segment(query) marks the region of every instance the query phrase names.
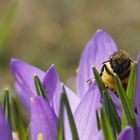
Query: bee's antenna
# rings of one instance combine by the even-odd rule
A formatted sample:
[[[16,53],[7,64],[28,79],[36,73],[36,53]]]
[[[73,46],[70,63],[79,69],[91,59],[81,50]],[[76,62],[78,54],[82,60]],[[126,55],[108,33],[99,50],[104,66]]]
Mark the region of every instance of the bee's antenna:
[[[133,63],[135,62],[131,59],[129,60]]]
[[[101,63],[103,64],[110,61],[111,60],[108,60],[103,62]]]

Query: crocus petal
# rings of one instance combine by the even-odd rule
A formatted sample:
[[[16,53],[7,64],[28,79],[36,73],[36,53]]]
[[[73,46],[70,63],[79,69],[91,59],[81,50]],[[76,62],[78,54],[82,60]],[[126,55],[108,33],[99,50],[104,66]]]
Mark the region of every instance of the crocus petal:
[[[43,86],[47,94],[48,100],[50,104],[53,108],[55,112],[57,115],[58,116],[59,114],[60,102],[62,91],[62,85],[59,79],[59,77],[57,73],[54,65],[52,65],[48,70],[44,78],[43,82]],[[80,101],[79,97],[71,91],[68,87],[64,86],[65,88],[68,99],[69,100],[72,111],[73,112],[74,112]]]
[[[35,97],[32,102],[33,102],[31,106],[31,134],[32,140],[37,140],[37,138],[42,137],[43,139],[44,140],[56,140],[57,136],[57,127],[58,127],[57,125],[58,121],[55,114],[54,113],[47,102],[43,98],[39,97]]]
[[[119,135],[117,140],[140,140],[140,128],[136,128],[128,127],[124,129],[123,130]]]
[[[36,94],[36,92],[34,82],[34,74],[37,74],[42,82],[44,76],[44,72],[37,68],[20,60],[16,59],[11,59],[10,66],[11,66],[11,70],[17,82],[23,91],[25,95],[26,94],[30,97],[35,96]]]
[[[53,97],[58,94],[62,93],[62,90],[60,81],[54,65],[52,65],[48,70],[43,80],[43,86],[47,94],[47,96],[48,100],[50,104],[54,109],[56,113],[58,109],[58,108],[60,105],[61,104],[57,102],[60,100],[60,98],[55,100],[56,102],[53,102]]]
[[[137,115],[135,112],[135,117],[137,122],[137,126],[140,127],[140,116],[137,112]]]
[[[100,72],[100,70],[103,61],[108,60],[109,56],[113,54],[117,49],[115,44],[113,40],[110,35],[109,35],[105,32],[102,30],[98,30],[95,34],[91,39],[84,50],[80,60],[80,62],[78,70],[77,85],[77,89],[78,93],[82,98],[87,91],[89,87],[87,83],[87,79],[88,80],[92,78],[93,78],[92,66],[94,65]]]
[[[140,116],[140,100],[139,102],[140,96],[140,52],[138,55],[138,60],[137,58],[138,63],[137,72],[137,79],[136,92],[136,106],[139,114]]]
[[[98,131],[96,116],[96,111],[100,106],[100,97],[101,99],[100,94],[98,88],[96,85],[92,85],[89,89],[82,101],[80,103],[77,109],[76,110],[74,115],[77,128],[80,139],[81,140],[90,140],[94,138]]]
[[[18,83],[15,83],[15,86],[16,92],[19,97],[22,101],[24,105],[28,110],[30,113],[30,105],[31,107],[30,96],[29,98],[28,94],[25,93],[21,88]]]
[[[11,134],[10,129],[7,122],[1,109],[0,110],[0,140],[11,140],[11,136],[12,138]]]
[[[97,140],[103,140],[103,134],[101,130],[94,136],[94,138],[92,139]]]

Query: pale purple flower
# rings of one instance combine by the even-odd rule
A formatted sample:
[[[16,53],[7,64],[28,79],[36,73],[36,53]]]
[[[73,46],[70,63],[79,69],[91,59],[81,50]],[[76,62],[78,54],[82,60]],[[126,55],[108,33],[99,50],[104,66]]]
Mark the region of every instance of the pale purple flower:
[[[54,65],[51,66],[46,73],[33,66],[30,65],[20,60],[16,59],[12,59],[11,62],[11,69],[16,79],[16,88],[19,96],[23,101],[28,109],[30,110],[31,114],[31,135],[33,140],[35,140],[38,136],[42,135],[44,139],[45,140],[55,140],[57,135],[58,121],[59,110],[60,104],[60,99],[62,91],[62,85],[57,74],[56,70]],[[47,101],[44,101],[44,99],[40,97],[38,97],[35,89],[34,80],[34,74],[37,74],[42,82],[43,85],[47,95]],[[66,93],[72,110],[72,112],[74,112],[80,101],[79,97],[75,94],[67,87],[65,86]],[[33,104],[31,104],[31,99],[35,100]],[[52,131],[51,127],[52,125],[55,131]]]
[[[117,49],[115,42],[113,40],[110,35],[109,35],[102,30],[97,30],[97,32],[95,34],[88,43],[85,48],[81,57],[80,62],[78,69],[77,84],[77,93],[81,96],[79,97],[83,97],[87,91],[88,90],[88,86],[87,81],[88,80],[94,77],[93,74],[92,68],[93,64],[100,72],[102,66],[102,62],[106,60],[108,60],[109,56],[113,54]]]
[[[50,105],[55,111],[55,112],[58,116],[59,109],[60,99],[62,91],[62,85],[57,74],[56,70],[54,65],[51,65],[47,72],[44,72],[37,68],[18,59],[12,59],[10,64],[12,72],[16,80],[16,84],[15,85],[17,92],[17,93],[21,99],[25,104],[25,105],[30,111],[30,104],[31,106],[30,99],[32,97],[38,96],[37,95],[34,83],[34,74],[37,74],[39,77],[42,83],[47,95],[48,101]],[[73,112],[80,101],[79,97],[75,94],[67,87],[65,86],[67,92],[66,92],[70,102],[71,107]]]
[[[98,133],[97,124],[97,123],[95,115],[95,110],[99,108],[101,104],[100,100],[99,99],[100,94],[98,90],[97,85],[94,85],[94,88],[91,90],[92,94],[90,94],[90,89],[88,83],[87,85],[87,80],[93,78],[92,66],[94,65],[98,70],[100,72],[101,67],[103,62],[107,60],[108,60],[109,56],[113,54],[113,53],[118,50],[113,40],[108,34],[101,30],[98,30],[94,36],[87,45],[82,55],[79,66],[78,70],[77,83],[77,89],[78,93],[82,99],[74,114],[75,120],[79,135],[80,139],[80,140],[84,140],[97,139],[96,134],[101,135],[103,134],[99,131]],[[139,96],[135,99],[137,99],[136,105],[140,112],[140,101],[139,103],[140,95],[140,85],[140,53],[138,56],[138,67],[137,86],[137,90],[136,95]],[[122,109],[119,98],[113,93],[110,92],[111,97],[115,106],[120,117],[122,117]],[[140,117],[137,116],[137,119],[140,123]],[[103,139],[102,136],[98,139],[100,140]]]

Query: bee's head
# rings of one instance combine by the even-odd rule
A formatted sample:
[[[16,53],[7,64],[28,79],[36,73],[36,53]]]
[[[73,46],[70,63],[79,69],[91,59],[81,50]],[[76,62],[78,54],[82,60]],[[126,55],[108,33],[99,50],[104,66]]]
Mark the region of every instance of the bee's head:
[[[122,76],[124,72],[125,73],[128,68],[130,67],[132,60],[130,57],[125,51],[120,50],[116,52],[112,55],[111,55],[109,60],[111,67],[115,73],[116,73],[120,76],[121,74]]]

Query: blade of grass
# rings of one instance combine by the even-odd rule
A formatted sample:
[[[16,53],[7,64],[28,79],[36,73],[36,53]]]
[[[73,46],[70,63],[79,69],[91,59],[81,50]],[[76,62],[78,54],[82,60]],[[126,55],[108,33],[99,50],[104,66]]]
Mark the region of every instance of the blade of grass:
[[[63,87],[63,92],[61,96],[61,104],[60,108],[62,112],[60,112],[60,115],[61,115],[65,114],[63,112],[65,106],[67,113],[68,117],[71,130],[73,138],[73,140],[79,140],[79,138],[75,123],[73,115],[70,107],[69,102],[67,98],[66,93],[64,86]],[[64,117],[62,116],[59,117],[62,117],[58,119],[60,119],[59,125],[59,129],[61,129],[57,131],[59,132],[58,134],[58,138],[62,138],[60,139],[62,140],[64,135],[63,136],[64,133],[64,131],[62,132],[63,128],[62,123],[65,121],[61,119]],[[63,133],[63,134],[59,134],[60,132]]]
[[[9,125],[10,125],[11,128],[11,120],[10,109],[10,105],[9,94],[9,90],[7,89],[5,89],[4,92],[3,106],[4,113]]]
[[[40,96],[44,98],[45,99],[47,99],[47,97],[43,87],[39,78],[35,73],[34,77],[34,81],[36,89],[38,96]]]
[[[137,125],[137,124],[133,110],[132,110],[126,95],[124,90],[123,87],[123,86],[118,76],[116,74],[115,77],[115,81],[117,89],[117,92],[120,98],[124,114],[126,118],[128,125],[130,125],[134,127],[138,126]]]
[[[93,69],[94,75],[100,91],[102,95],[104,102],[104,104],[105,110],[110,121],[112,128],[113,126],[114,132],[115,134],[120,132],[121,130],[121,122],[117,112],[113,103],[110,96],[108,91],[105,86],[98,72],[94,66]]]
[[[65,105],[67,112],[70,126],[73,137],[73,140],[79,140],[79,138],[75,123],[74,118],[72,114],[72,112],[67,98],[65,88],[64,91],[65,94],[62,94],[63,101]]]
[[[120,128],[124,129],[127,125],[128,124],[127,119],[125,115],[126,114],[123,114],[122,121],[122,127]]]
[[[9,90],[7,89],[5,89],[4,92],[3,105],[3,109],[5,116],[6,119],[8,123],[10,130],[12,128],[11,125],[11,119],[10,106],[9,94]],[[9,140],[12,140],[12,131],[10,131],[11,135],[11,139]]]
[[[98,130],[102,129],[101,128],[101,122],[98,111],[96,111],[96,115],[97,121]]]
[[[126,95],[128,99],[128,101],[132,109],[134,109],[135,102],[136,92],[136,87],[137,73],[137,63],[133,63],[132,65],[130,74],[127,88],[126,93]],[[127,120],[125,114],[122,119],[122,128],[126,128],[125,127],[127,124]]]
[[[62,95],[61,97],[60,107],[59,120],[59,124],[58,131],[57,140],[64,140],[64,123],[63,125],[64,120],[63,122],[64,118],[63,116],[64,108],[62,99]]]
[[[130,74],[127,88],[126,93],[126,95],[128,99],[128,101],[132,108],[133,110],[135,103],[136,92],[136,88],[137,74],[137,63],[133,63],[132,65]]]
[[[8,14],[4,17],[3,22],[0,26],[0,49],[3,47],[9,33],[10,33],[13,22],[16,16],[18,4],[19,2],[19,0],[15,0],[15,1],[7,13]]]
[[[113,130],[112,129],[109,121],[105,111],[102,109],[101,110],[101,124],[104,136],[104,140],[115,140],[115,138],[113,134]]]
[[[23,120],[20,113],[18,105],[15,99],[13,98],[12,97],[12,102],[14,114],[15,123],[16,131],[18,132],[19,140],[28,140],[28,136],[26,132],[25,126],[24,125]]]

